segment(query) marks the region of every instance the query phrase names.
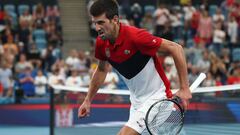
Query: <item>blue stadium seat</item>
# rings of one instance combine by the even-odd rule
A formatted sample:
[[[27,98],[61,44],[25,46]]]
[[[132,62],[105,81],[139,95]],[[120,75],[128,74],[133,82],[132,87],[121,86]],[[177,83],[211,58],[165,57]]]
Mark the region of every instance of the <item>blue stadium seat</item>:
[[[44,29],[35,29],[32,33],[33,39],[35,40],[40,39],[44,39],[45,41],[46,37],[46,33]]]
[[[12,12],[8,14],[12,17],[13,23],[13,25],[16,26],[18,25],[18,17],[16,13],[15,12]]]
[[[13,13],[17,12],[15,10],[15,6],[11,4],[7,4],[5,5],[4,6],[4,11],[5,11],[10,14]]]
[[[216,5],[210,5],[209,8],[209,15],[212,16],[216,13],[216,10],[218,6]]]
[[[155,8],[153,5],[148,5],[144,6],[144,12],[147,13],[153,14],[156,9]]]
[[[47,45],[47,41],[44,39],[36,39],[35,42],[36,45],[39,50],[46,49]]]
[[[18,11],[19,15],[22,15],[27,9],[29,12],[30,8],[29,5],[19,5],[18,7]]]
[[[234,50],[233,48],[232,56],[232,60],[235,61],[240,61],[240,48],[235,48]]]

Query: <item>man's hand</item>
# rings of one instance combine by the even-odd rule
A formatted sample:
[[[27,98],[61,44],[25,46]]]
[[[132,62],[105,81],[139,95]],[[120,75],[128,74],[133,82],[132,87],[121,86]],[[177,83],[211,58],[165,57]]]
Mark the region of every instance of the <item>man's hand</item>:
[[[84,101],[80,107],[79,106],[78,114],[78,118],[82,118],[90,115],[90,105],[91,105],[90,101],[86,100],[84,100]]]
[[[185,89],[181,89],[176,93],[176,97],[177,95],[181,100],[183,104],[184,109],[187,110],[189,103],[189,99],[193,98],[192,97],[191,90],[190,92],[189,88]]]

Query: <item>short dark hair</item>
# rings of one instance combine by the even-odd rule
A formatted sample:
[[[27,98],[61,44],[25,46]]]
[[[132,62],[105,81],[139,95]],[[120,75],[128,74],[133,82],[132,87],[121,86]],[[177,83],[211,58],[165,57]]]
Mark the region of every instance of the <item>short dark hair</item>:
[[[116,15],[119,16],[118,11],[118,4],[116,0],[96,0],[90,8],[90,14],[95,17],[99,16],[105,13],[107,18],[110,19],[114,19],[112,18]]]

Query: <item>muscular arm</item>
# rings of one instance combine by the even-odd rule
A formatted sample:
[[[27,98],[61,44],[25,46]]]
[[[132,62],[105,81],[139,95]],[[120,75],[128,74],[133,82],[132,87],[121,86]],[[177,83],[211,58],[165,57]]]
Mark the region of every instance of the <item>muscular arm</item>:
[[[176,43],[168,40],[163,39],[162,43],[159,49],[160,53],[161,52],[171,53],[169,54],[173,57],[178,74],[180,82],[180,89],[187,90],[189,90],[189,84],[188,79],[187,66],[184,52],[182,47]]]
[[[106,77],[107,73],[107,69],[106,66],[107,68],[106,64],[108,64],[104,61],[99,61],[99,62],[98,66],[93,75],[90,83],[89,89],[87,95],[85,99],[86,100],[90,102],[91,102],[93,98],[97,92],[100,87],[103,83]]]

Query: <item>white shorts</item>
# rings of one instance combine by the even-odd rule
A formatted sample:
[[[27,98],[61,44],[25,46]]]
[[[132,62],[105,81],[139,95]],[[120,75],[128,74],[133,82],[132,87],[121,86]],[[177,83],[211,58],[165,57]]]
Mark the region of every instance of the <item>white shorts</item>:
[[[124,125],[127,126],[133,129],[139,133],[139,134],[143,134],[141,133],[146,129],[145,120],[144,122],[146,114],[148,110],[151,106],[152,104],[161,99],[165,98],[167,97],[162,97],[164,98],[156,99],[149,99],[145,102],[144,102],[142,106],[137,109],[133,107],[133,105],[131,106],[130,111],[129,119],[127,123]]]

